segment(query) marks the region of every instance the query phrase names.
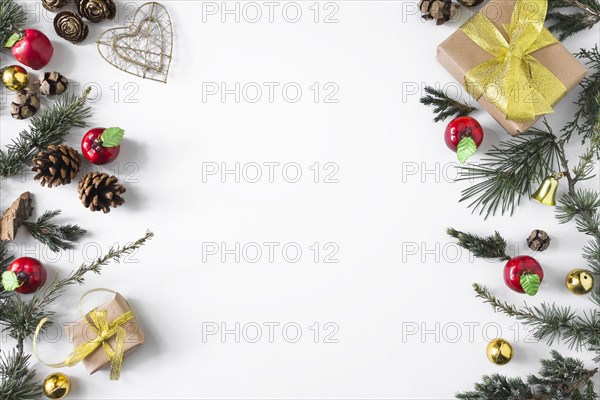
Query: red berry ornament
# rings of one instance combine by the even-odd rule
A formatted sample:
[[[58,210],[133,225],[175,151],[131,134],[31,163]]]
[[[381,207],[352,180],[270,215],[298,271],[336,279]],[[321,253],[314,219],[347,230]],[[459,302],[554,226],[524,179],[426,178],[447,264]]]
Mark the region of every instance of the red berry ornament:
[[[29,257],[22,257],[13,261],[8,268],[2,275],[2,284],[7,291],[15,291],[22,294],[26,294],[33,293],[45,284],[47,277],[47,273],[45,267],[36,259]]]
[[[116,159],[120,151],[120,144],[123,138],[124,130],[120,128],[114,127],[112,128],[94,128],[87,132],[84,136],[81,144],[82,152],[89,162],[99,165],[108,163]]]
[[[34,29],[26,29],[22,32],[19,32],[12,35],[4,46],[11,48],[12,53],[16,60],[25,65],[33,69],[38,70],[43,68],[49,63],[54,51],[52,44],[46,35],[39,31]]]
[[[482,128],[478,121],[473,118],[466,116],[453,119],[448,125],[445,132],[445,140],[447,145],[451,150],[455,151],[460,162],[463,163],[471,156],[472,156],[483,141],[484,133]]]
[[[520,293],[526,293],[531,296],[536,294],[543,279],[544,275],[543,271],[539,263],[533,258],[529,256],[519,256],[509,260],[505,266],[504,271],[504,279],[507,286],[513,290]]]

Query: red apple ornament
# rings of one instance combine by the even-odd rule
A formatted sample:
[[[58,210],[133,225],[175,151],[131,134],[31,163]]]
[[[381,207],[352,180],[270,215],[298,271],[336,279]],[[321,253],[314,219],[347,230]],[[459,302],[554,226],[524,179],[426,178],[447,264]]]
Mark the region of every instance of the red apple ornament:
[[[464,116],[456,118],[449,123],[445,132],[445,140],[448,147],[457,153],[458,160],[463,163],[471,156],[472,156],[483,141],[484,133],[482,128],[478,121],[471,117]]]
[[[88,161],[94,164],[99,165],[105,164],[116,159],[120,151],[120,146],[124,133],[123,129],[116,127],[110,128],[94,128],[87,132],[84,136],[81,144],[82,152]]]
[[[24,31],[15,33],[11,36],[5,45],[5,47],[11,48],[12,53],[16,60],[25,65],[35,70],[41,69],[49,63],[54,51],[52,44],[45,34],[35,29],[25,29]]]
[[[544,275],[543,271],[539,263],[533,258],[529,256],[521,256],[510,259],[504,267],[504,279],[507,286],[513,290],[520,293],[526,293],[531,296],[536,294],[543,279]]]
[[[2,285],[6,291],[15,291],[22,294],[26,294],[33,293],[45,284],[47,277],[47,273],[45,267],[36,259],[29,257],[22,257],[13,261],[8,268],[2,275]]]

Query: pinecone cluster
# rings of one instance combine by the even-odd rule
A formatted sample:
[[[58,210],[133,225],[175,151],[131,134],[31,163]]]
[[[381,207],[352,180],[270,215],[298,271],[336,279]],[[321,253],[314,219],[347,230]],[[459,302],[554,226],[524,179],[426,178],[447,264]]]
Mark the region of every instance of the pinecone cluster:
[[[80,198],[84,206],[92,211],[102,211],[106,213],[110,212],[111,207],[115,208],[125,203],[125,201],[121,195],[126,192],[126,188],[118,182],[117,178],[106,173],[92,172],[84,176],[79,182],[78,189]]]
[[[15,96],[11,104],[11,116],[16,119],[26,119],[31,117],[37,113],[41,106],[40,98],[37,93],[33,90],[27,88],[16,92]],[[57,72],[45,72],[37,83],[39,86],[39,93],[46,96],[64,93],[69,85],[67,78]]]
[[[57,34],[64,39],[74,44],[81,43],[87,38],[89,30],[88,25],[83,21],[85,19],[93,23],[98,23],[105,20],[113,20],[116,14],[116,5],[114,0],[75,0],[75,8],[77,13],[66,11],[59,12],[54,19],[54,28]],[[42,0],[43,7],[52,12],[57,12],[67,4],[68,0]]]
[[[65,145],[59,144],[50,146],[36,155],[32,161],[32,171],[36,173],[34,179],[42,185],[50,188],[69,184],[74,180],[81,168],[81,161],[80,154],[74,149]],[[107,173],[91,172],[82,177],[78,184],[78,194],[84,206],[92,211],[102,211],[107,214],[111,209],[126,203],[121,194],[126,193],[126,188],[118,182],[118,178]]]
[[[34,178],[37,182],[38,180],[42,186],[54,187],[62,185],[70,184],[80,170],[80,154],[74,149],[64,145],[50,145],[46,150],[39,153],[32,159],[32,171],[37,173]]]

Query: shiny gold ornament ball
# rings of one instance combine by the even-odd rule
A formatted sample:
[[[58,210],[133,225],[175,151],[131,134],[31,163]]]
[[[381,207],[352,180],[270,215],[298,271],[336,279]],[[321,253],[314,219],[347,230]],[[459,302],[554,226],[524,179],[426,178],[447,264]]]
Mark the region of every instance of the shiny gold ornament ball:
[[[62,399],[66,397],[69,393],[71,389],[71,384],[70,380],[67,375],[59,372],[48,375],[43,382],[43,391],[46,396],[51,399]]]
[[[594,285],[594,278],[591,272],[583,269],[574,269],[568,273],[565,282],[567,287],[570,292],[577,295],[581,295],[589,293],[592,289]]]
[[[505,365],[512,359],[513,355],[513,351],[512,347],[508,341],[498,338],[491,341],[488,345],[486,351],[487,356],[489,360],[493,363],[497,365]]]
[[[22,67],[17,65],[11,65],[2,70],[2,82],[7,89],[14,91],[19,91],[26,88],[29,82],[29,75],[26,70]]]

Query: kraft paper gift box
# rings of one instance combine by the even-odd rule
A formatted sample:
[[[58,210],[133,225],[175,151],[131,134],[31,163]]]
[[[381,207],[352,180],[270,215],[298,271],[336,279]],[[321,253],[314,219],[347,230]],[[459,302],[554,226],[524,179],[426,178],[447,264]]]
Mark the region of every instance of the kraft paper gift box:
[[[83,319],[70,323],[65,326],[65,330],[74,348],[97,337],[96,331],[88,325],[93,325],[88,314],[86,316],[87,322]],[[124,345],[124,350],[125,354],[144,343],[145,339],[144,333],[137,322],[135,317],[121,325],[127,333]],[[108,322],[111,323],[131,309],[125,298],[116,292],[114,298],[96,309],[101,310],[106,310],[108,314]],[[82,362],[90,374],[92,374],[105,367],[110,365],[110,361],[103,348],[103,346],[99,346],[96,350],[82,360]],[[114,350],[116,342],[116,337],[114,336],[106,341]]]
[[[437,47],[437,60],[452,76],[464,86],[466,73],[476,66],[493,58],[493,56],[485,51],[469,38],[460,28]],[[585,77],[587,70],[560,42],[540,49],[530,54],[543,65],[559,80],[563,83],[568,92],[576,86]],[[510,23],[515,5],[515,0],[490,0],[480,11],[498,28],[506,39],[507,35],[503,25]],[[496,121],[512,135],[517,135],[527,130],[541,115],[530,121],[512,121],[506,118],[505,114],[486,98],[484,94],[478,101],[482,108],[486,110]],[[557,104],[560,99],[555,99],[553,106]]]

